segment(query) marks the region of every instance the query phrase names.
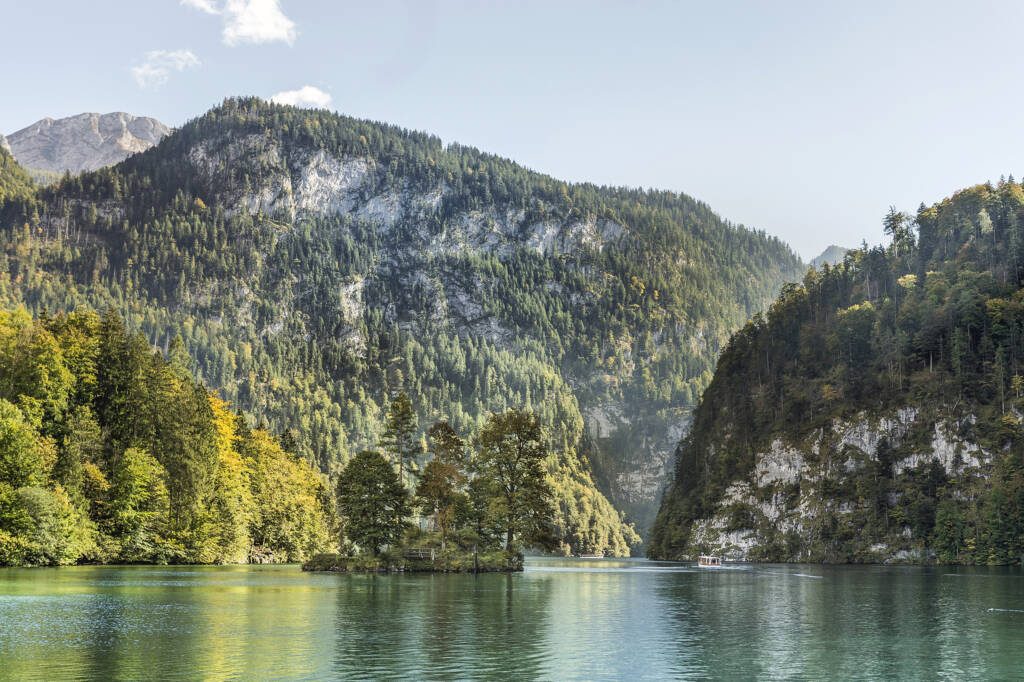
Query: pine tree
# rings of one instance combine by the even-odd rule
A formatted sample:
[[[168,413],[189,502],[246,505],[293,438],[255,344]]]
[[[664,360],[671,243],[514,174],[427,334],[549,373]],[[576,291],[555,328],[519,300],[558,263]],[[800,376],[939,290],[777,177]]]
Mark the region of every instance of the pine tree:
[[[381,446],[390,456],[398,468],[399,479],[405,486],[407,473],[411,474],[415,465],[416,458],[421,454],[420,443],[418,436],[418,421],[410,399],[407,393],[403,391],[397,393],[390,406],[386,421],[385,429],[381,442]]]

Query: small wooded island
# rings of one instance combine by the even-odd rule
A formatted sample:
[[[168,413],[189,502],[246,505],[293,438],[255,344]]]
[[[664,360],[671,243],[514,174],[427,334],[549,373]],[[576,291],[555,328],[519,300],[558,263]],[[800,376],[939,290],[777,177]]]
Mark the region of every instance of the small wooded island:
[[[467,444],[446,421],[434,424],[426,434],[431,457],[421,471],[415,469],[416,453],[424,448],[417,442],[415,414],[406,393],[399,393],[391,405],[383,446],[394,455],[392,462],[379,452],[365,450],[355,455],[341,472],[337,485],[338,512],[346,521],[341,554],[320,554],[303,565],[303,570],[347,572],[361,571],[490,572],[523,570],[523,546],[553,549],[558,545],[552,525],[552,489],[547,482],[544,464],[548,457],[542,429],[536,415],[519,409],[491,415],[477,437],[474,457],[467,456]],[[414,512],[419,511],[418,523],[408,522]],[[415,480],[414,493],[408,484]]]

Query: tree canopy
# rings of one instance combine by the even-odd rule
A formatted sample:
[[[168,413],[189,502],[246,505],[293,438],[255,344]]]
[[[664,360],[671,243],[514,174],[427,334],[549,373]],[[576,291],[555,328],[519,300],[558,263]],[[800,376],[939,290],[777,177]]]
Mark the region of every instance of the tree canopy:
[[[34,319],[23,310],[0,311],[0,565],[76,563],[80,561],[218,563],[258,560],[301,560],[333,546],[334,507],[323,476],[305,462],[284,452],[276,439],[262,429],[253,429],[170,358],[151,348],[145,338],[128,330],[118,315],[77,312]]]

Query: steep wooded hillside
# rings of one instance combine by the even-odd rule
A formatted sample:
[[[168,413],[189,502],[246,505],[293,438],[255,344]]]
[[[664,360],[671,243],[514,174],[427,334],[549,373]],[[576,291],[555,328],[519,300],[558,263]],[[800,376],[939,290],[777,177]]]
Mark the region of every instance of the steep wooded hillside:
[[[653,557],[681,557],[715,551],[737,558],[778,561],[934,561],[964,563],[1019,563],[1024,546],[1024,187],[1011,180],[971,187],[910,217],[892,210],[884,221],[893,244],[850,253],[839,265],[808,273],[802,285],[787,286],[766,316],[758,316],[732,338],[695,415],[693,430],[679,447],[674,481],[664,498],[649,549]]]

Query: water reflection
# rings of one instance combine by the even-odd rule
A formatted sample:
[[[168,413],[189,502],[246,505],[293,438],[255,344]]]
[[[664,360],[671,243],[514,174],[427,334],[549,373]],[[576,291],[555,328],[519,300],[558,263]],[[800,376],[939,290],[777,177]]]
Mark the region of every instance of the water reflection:
[[[903,679],[1020,678],[1024,645],[1024,576],[1015,569],[935,569],[884,567],[751,566],[713,571],[642,561],[534,560],[520,575],[357,575],[303,574],[295,567],[239,567],[229,568],[89,567],[0,571],[0,679],[322,679],[327,678],[626,679],[637,680],[670,678]]]
[[[490,574],[477,576],[439,575],[371,576],[334,576],[339,583],[336,600],[334,673],[338,676],[376,678],[401,676],[439,678],[465,677],[467,673],[480,678],[538,677],[544,656],[545,631],[548,627],[544,605],[548,597],[548,581],[522,581],[522,577]]]
[[[987,603],[1024,602],[1024,579],[1016,569],[960,569],[953,579],[937,569],[913,567],[821,567],[751,566],[729,571],[708,571],[693,579],[664,581],[655,588],[675,623],[670,626],[688,634],[674,649],[678,664],[671,667],[678,674],[779,679],[821,679],[824,674],[833,679],[1020,679],[1024,668],[1019,653],[1024,643],[1024,617],[999,623],[986,608]]]

